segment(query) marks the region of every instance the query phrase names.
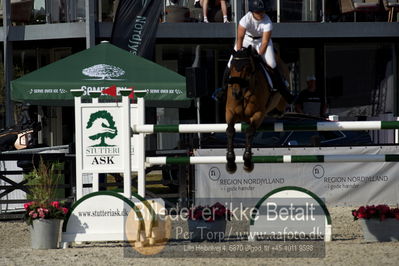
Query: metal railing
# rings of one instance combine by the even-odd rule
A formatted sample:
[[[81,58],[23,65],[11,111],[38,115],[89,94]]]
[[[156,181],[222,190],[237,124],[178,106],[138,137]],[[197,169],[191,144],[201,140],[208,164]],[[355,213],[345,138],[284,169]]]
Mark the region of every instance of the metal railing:
[[[325,22],[325,0],[305,0],[301,1],[285,0],[272,0],[270,3],[270,7],[271,13],[276,15],[274,21],[278,23],[282,22],[299,21],[314,21]],[[228,1],[231,8],[231,18],[233,22],[238,23],[239,19],[248,11],[248,0],[232,0]],[[195,0],[179,0],[175,1],[171,0],[164,0],[164,14],[166,14],[167,8],[173,6],[178,6],[193,11]],[[167,17],[164,16],[164,21],[167,21]]]
[[[47,153],[51,151],[43,149],[39,150],[46,153],[32,153],[32,151],[26,150],[22,152],[17,151],[0,153],[0,219],[16,219],[22,217],[21,211],[23,211],[22,204],[28,202],[30,191],[26,180],[24,180],[23,175],[28,173],[32,169],[30,164],[37,163],[40,158],[47,162],[50,161],[63,163],[63,169],[61,169],[59,173],[63,176],[63,182],[56,186],[57,191],[61,191],[62,197],[53,200],[64,200],[72,202],[74,198],[75,170],[74,171],[75,157],[64,153]],[[17,167],[19,161],[21,166],[28,167],[24,169]]]
[[[10,2],[11,21],[17,24],[26,24],[86,22],[86,11],[88,0],[25,0],[20,2],[14,1]],[[286,22],[316,22],[353,21],[353,19],[345,20],[346,16],[351,16],[351,14],[343,14],[339,0],[328,1],[324,0],[270,0],[270,16],[275,23]],[[172,6],[184,8],[190,13],[189,18],[186,22],[201,22],[202,8],[194,6],[194,0],[163,0],[163,22],[168,22],[167,9]],[[112,22],[115,15],[119,0],[90,0],[93,9],[92,13],[95,13],[96,19],[99,22],[107,21]],[[232,22],[238,23],[239,19],[248,11],[248,0],[227,0],[229,8],[229,15]],[[374,20],[366,17],[365,21],[369,21],[382,20],[374,16]],[[387,17],[389,12],[385,12]]]

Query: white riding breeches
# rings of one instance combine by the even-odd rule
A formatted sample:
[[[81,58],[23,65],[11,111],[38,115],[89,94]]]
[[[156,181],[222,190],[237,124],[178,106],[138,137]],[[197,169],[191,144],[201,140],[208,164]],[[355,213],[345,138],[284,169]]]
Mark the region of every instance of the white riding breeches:
[[[273,45],[272,41],[270,38],[266,51],[263,55],[261,55],[262,58],[267,64],[269,66],[273,69],[275,68],[277,64],[276,63]],[[259,52],[260,46],[261,48],[262,38],[257,39],[253,39],[247,35],[245,35],[243,42],[243,47],[247,47],[251,45]],[[228,67],[230,68],[231,61],[232,59],[232,55],[228,63]],[[236,45],[234,48],[237,51]]]

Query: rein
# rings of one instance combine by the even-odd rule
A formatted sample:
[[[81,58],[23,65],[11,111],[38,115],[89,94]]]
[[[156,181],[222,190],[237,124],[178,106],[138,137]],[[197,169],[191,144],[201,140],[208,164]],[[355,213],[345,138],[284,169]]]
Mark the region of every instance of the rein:
[[[253,74],[255,71],[254,63],[252,58],[248,56],[245,57],[233,57],[232,60],[232,64],[233,62],[237,63],[235,64],[234,65],[237,70],[238,71],[242,71],[244,67],[251,63],[252,71]],[[228,80],[228,84],[238,84],[244,91],[248,89],[249,85],[249,81],[247,78],[243,77],[230,77]]]

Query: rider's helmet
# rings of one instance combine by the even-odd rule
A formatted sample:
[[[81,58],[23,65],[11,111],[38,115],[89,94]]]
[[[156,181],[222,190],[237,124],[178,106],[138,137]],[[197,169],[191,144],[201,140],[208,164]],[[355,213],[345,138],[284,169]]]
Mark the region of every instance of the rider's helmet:
[[[249,3],[249,11],[254,12],[259,12],[266,11],[267,8],[266,7],[264,0],[250,0]]]

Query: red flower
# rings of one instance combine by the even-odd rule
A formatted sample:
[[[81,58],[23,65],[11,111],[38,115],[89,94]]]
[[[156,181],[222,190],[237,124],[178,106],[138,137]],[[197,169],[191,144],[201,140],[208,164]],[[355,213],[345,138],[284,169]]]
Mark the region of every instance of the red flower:
[[[352,210],[352,215],[354,216],[354,220],[361,219],[361,218],[366,219],[374,218],[375,219],[379,219],[382,221],[388,218],[395,218],[399,220],[399,209],[397,208],[392,208],[392,209],[387,205],[376,205],[378,206],[371,205],[373,206],[369,206],[363,207],[365,206],[358,207],[360,208],[356,210]]]
[[[54,208],[59,208],[60,206],[59,202],[57,201],[53,201],[52,203],[51,201],[51,206],[56,207]]]
[[[399,220],[399,208],[396,208],[392,210],[393,218],[397,218],[395,219]]]
[[[25,203],[24,206],[25,210],[28,210],[30,206],[31,206],[35,203],[33,202],[27,202],[29,203]]]
[[[366,218],[368,217],[367,213],[367,209],[366,208],[362,206],[362,207],[359,208],[357,212],[357,218]]]
[[[68,213],[68,209],[63,207],[64,208],[61,208],[63,213],[66,214]]]
[[[26,204],[24,204],[25,212],[25,220],[28,224],[32,224],[33,220],[41,218],[48,219],[64,219],[67,213],[68,213],[68,209],[63,207],[61,203],[57,201],[52,201],[54,202],[40,202],[42,203],[34,202],[30,202]]]

